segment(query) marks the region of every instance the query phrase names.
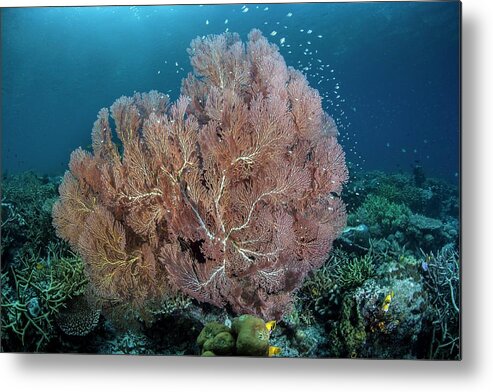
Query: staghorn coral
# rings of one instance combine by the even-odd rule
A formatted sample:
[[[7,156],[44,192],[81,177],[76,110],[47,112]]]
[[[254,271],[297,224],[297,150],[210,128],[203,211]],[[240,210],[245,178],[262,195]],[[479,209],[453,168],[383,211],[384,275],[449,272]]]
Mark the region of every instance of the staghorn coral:
[[[458,251],[453,244],[448,244],[435,253],[426,254],[422,252],[427,268],[423,271],[424,279],[424,284],[430,295],[430,299],[433,316],[433,322],[432,337],[430,345],[428,357],[431,359],[461,359],[460,324],[460,297],[461,293],[460,286],[460,260]]]
[[[65,256],[62,248],[57,244],[50,243],[48,247],[48,254],[46,258],[42,258],[32,251],[19,260],[19,266],[15,268],[12,266],[1,274],[2,287],[1,294],[1,308],[2,318],[1,329],[3,349],[7,351],[43,351],[53,337],[56,318],[65,307],[70,299],[81,294],[85,291],[87,280],[84,275],[82,259],[77,255]]]
[[[189,52],[194,72],[183,81],[181,97],[170,107],[167,96],[154,92],[119,98],[110,109],[123,150],[122,155],[112,140],[108,109],[101,110],[92,132],[93,154],[77,148],[72,154],[69,168],[60,187],[60,200],[53,208],[54,223],[58,234],[82,254],[92,286],[108,307],[118,308],[123,318],[136,314],[145,318],[148,304],[164,299],[171,293],[178,290],[198,300],[222,307],[229,305],[236,313],[251,313],[267,319],[280,318],[290,304],[292,292],[299,287],[309,271],[322,265],[334,240],[345,225],[345,209],[339,195],[347,177],[344,154],[336,139],[337,131],[333,121],[323,110],[318,92],[310,87],[302,74],[287,67],[276,46],[268,43],[258,30],[252,30],[246,46],[235,33],[194,39]]]

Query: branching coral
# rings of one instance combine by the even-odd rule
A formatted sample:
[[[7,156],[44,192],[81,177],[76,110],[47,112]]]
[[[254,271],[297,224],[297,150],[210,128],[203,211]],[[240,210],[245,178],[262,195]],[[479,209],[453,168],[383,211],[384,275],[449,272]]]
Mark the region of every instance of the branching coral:
[[[435,254],[423,254],[426,265],[424,273],[425,277],[425,286],[430,294],[434,315],[432,337],[430,345],[429,357],[432,359],[441,359],[460,358],[460,266],[459,255],[452,244],[444,247]]]
[[[178,290],[199,300],[221,306],[230,305],[236,313],[251,313],[267,318],[280,318],[291,301],[291,293],[300,286],[306,274],[323,263],[334,239],[339,235],[346,218],[344,205],[338,196],[347,177],[344,154],[336,138],[337,132],[333,121],[323,110],[318,92],[310,87],[302,74],[287,67],[276,46],[268,43],[258,30],[252,30],[246,47],[234,33],[193,40],[189,51],[195,74],[191,74],[183,81],[182,96],[169,108],[167,96],[154,92],[119,98],[110,109],[117,135],[123,146],[122,157],[112,139],[108,109],[101,110],[93,129],[93,154],[77,149],[71,156],[70,167],[60,188],[61,199],[52,210],[57,233],[82,254],[92,284],[99,295],[110,304],[126,306],[132,312],[142,313],[150,301],[165,297],[170,291]]]
[[[368,253],[361,257],[348,258],[347,256],[335,261],[336,267],[334,271],[334,278],[341,288],[353,288],[360,285],[373,276],[375,272],[374,263],[374,253],[370,250]]]
[[[47,258],[41,258],[36,254],[32,253],[20,260],[21,265],[16,268],[11,267],[2,274],[2,288],[1,295],[2,321],[1,330],[4,341],[10,351],[24,350],[29,351],[33,350],[38,351],[44,348],[51,338],[54,330],[55,319],[60,311],[66,306],[66,302],[71,298],[84,292],[87,281],[84,275],[82,260],[74,255],[70,258],[62,256],[59,247],[50,246]]]
[[[404,231],[408,228],[411,211],[405,204],[400,204],[392,202],[383,197],[372,194],[367,196],[364,202],[351,217],[351,225],[362,223],[366,224],[369,228],[371,234],[376,236],[380,235],[385,237],[398,231]]]

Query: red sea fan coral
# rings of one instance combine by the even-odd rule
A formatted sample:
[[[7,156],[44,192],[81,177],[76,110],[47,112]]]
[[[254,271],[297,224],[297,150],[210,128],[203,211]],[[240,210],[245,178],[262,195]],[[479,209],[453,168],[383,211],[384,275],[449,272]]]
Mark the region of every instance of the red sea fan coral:
[[[140,310],[145,309],[146,303],[164,298],[172,290],[179,290],[199,300],[223,307],[229,304],[236,313],[252,313],[268,319],[281,317],[288,307],[292,292],[300,286],[306,274],[324,262],[333,242],[345,224],[345,209],[339,195],[347,177],[344,154],[337,140],[334,122],[323,110],[318,92],[309,87],[305,77],[299,72],[287,67],[276,46],[268,43],[258,30],[252,30],[246,47],[235,33],[194,39],[189,50],[194,71],[183,82],[181,97],[169,108],[167,96],[154,92],[119,98],[110,109],[123,152],[112,142],[108,109],[101,110],[93,129],[93,154],[78,149],[71,156],[70,168],[60,188],[61,199],[54,207],[53,215],[58,234],[82,254],[94,289],[102,298]]]

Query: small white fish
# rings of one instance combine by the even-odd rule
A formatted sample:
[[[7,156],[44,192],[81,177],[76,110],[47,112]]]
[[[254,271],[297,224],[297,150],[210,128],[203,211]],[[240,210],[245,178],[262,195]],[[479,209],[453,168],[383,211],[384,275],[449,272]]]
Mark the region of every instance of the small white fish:
[[[292,16],[292,13],[290,12],[285,16],[290,17]]]
[[[262,10],[264,11],[268,11],[269,9],[269,7],[266,7]]]
[[[276,32],[275,30],[271,32],[270,35],[273,36],[277,35],[277,30]]]
[[[285,38],[284,37],[280,39],[280,44],[284,44],[285,40]]]
[[[206,20],[206,25],[209,25],[209,20]]]
[[[245,7],[242,12],[243,13],[244,13],[248,12],[249,8],[247,7]]]
[[[311,34],[312,32],[311,28],[310,30],[307,31],[307,34]]]
[[[228,24],[229,20],[227,19],[225,19],[224,24]]]

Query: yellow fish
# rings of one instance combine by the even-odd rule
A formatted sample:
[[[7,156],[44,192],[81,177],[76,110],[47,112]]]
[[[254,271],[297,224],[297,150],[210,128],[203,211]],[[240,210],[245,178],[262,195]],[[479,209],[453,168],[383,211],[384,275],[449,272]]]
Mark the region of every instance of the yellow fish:
[[[276,321],[274,320],[270,321],[268,321],[265,325],[267,329],[270,333],[276,328]]]
[[[37,263],[36,265],[36,269],[39,270],[40,270],[44,269],[44,265],[41,263]]]
[[[390,293],[386,296],[382,305],[382,309],[384,312],[388,312],[390,304],[394,296],[394,292],[392,290],[391,293]]]
[[[269,346],[268,355],[270,357],[278,355],[281,353],[281,348],[276,346]]]

